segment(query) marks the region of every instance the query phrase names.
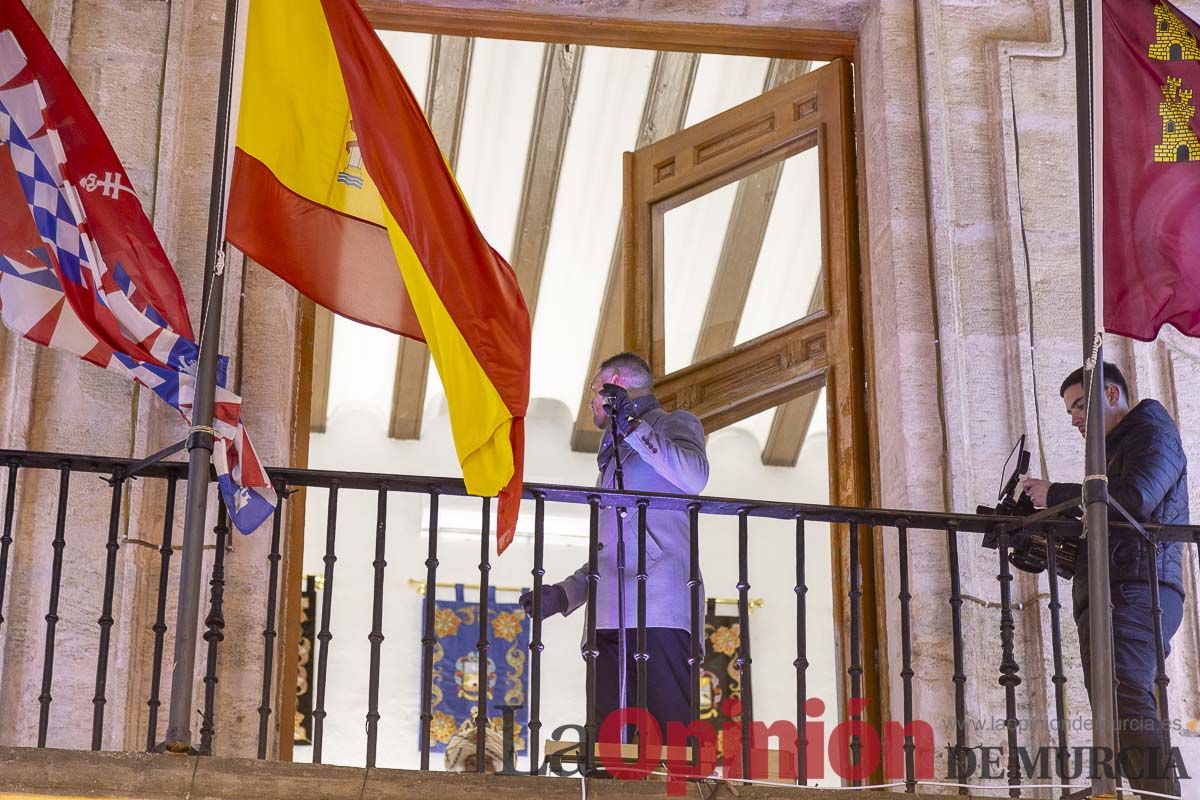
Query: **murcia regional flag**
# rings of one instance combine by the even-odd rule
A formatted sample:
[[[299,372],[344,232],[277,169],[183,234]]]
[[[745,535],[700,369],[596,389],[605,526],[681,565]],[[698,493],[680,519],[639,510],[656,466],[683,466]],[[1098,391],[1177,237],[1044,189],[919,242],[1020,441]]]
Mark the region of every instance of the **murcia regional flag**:
[[[1108,331],[1146,341],[1154,339],[1165,323],[1187,335],[1200,337],[1200,123],[1195,116],[1200,89],[1200,27],[1171,4],[1162,0],[1104,0],[1104,87],[1103,198],[1104,220],[1104,324]]]
[[[251,0],[242,91],[227,230],[228,240],[317,302],[346,317],[427,342],[446,392],[456,449],[469,493],[499,497],[498,550],[502,552],[513,537],[522,486],[523,426],[529,387],[530,321],[514,273],[481,235],[416,101],[385,48],[354,0]]]

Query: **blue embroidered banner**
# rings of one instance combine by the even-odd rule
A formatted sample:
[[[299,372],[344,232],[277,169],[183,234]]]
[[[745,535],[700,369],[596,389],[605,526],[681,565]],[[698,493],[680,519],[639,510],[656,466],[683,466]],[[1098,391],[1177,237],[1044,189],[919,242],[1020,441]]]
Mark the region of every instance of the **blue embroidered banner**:
[[[480,690],[486,691],[486,704],[489,727],[502,733],[503,713],[500,706],[516,706],[514,752],[518,755],[525,753],[528,718],[527,682],[530,628],[529,620],[518,603],[497,603],[494,588],[489,591],[488,629],[489,645],[487,670],[481,669],[478,656],[478,602],[464,600],[464,587],[460,584],[455,587],[456,598],[452,601],[435,600],[434,631],[436,638],[433,655],[431,752],[444,752],[447,744],[465,721],[475,719]],[[430,602],[432,592],[426,592],[426,602]]]

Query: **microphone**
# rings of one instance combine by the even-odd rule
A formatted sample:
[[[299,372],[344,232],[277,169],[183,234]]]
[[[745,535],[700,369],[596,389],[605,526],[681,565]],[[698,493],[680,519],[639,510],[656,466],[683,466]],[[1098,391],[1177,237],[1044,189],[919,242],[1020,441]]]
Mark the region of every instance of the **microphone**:
[[[623,392],[623,388],[618,385],[610,383],[604,383],[600,392],[602,400],[602,405],[607,409],[611,411],[615,402],[616,396]]]

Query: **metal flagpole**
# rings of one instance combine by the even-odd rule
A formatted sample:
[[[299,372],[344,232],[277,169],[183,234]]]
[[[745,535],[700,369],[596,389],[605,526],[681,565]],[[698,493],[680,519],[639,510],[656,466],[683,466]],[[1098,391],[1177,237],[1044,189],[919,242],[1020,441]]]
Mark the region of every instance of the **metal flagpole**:
[[[1089,581],[1089,629],[1093,751],[1092,798],[1116,798],[1116,762],[1109,565],[1106,453],[1103,395],[1103,359],[1101,307],[1103,266],[1102,214],[1103,180],[1103,35],[1102,22],[1103,0],[1078,0],[1075,8],[1076,80],[1078,115],[1082,311],[1087,411],[1085,430],[1085,475],[1083,483],[1084,522],[1082,527],[1086,538]],[[1096,769],[1096,755],[1108,760],[1109,770]]]
[[[202,311],[200,350],[196,375],[193,405],[193,426],[187,441],[189,459],[179,594],[168,724],[163,750],[178,753],[196,753],[191,744],[191,722],[204,535],[206,528],[206,510],[214,436],[212,428],[222,313],[224,278],[224,206],[228,140],[237,16],[237,0],[227,0],[214,149],[212,183],[205,262],[206,302]]]
[[[625,585],[626,559],[623,525],[627,509],[619,507],[615,511],[618,530],[616,563],[617,571],[618,617],[618,685],[619,697],[618,710],[627,707],[627,628],[625,616],[626,606],[626,589]],[[608,410],[613,442],[615,486],[619,492],[624,492],[623,471],[620,449],[624,437],[620,435],[618,422],[615,415],[616,409],[610,405]],[[627,725],[621,720],[619,743],[625,744],[627,737]]]

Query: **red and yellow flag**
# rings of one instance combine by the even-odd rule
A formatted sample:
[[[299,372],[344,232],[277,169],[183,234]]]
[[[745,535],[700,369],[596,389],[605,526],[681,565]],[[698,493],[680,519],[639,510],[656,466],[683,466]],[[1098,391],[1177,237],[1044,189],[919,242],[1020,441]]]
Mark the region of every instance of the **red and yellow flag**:
[[[315,301],[344,316],[427,342],[446,392],[455,444],[469,493],[498,497],[498,551],[503,552],[513,537],[522,487],[523,419],[529,399],[530,318],[511,267],[485,242],[417,103],[387,51],[354,0],[253,0],[250,6],[242,94],[227,229],[228,240]]]
[[[1200,158],[1200,124],[1196,111],[1200,88],[1200,26],[1166,0],[1104,0],[1104,165],[1103,169],[1104,247],[1104,323],[1107,331],[1145,341],[1155,340],[1163,325],[1171,325],[1187,336],[1200,336]]]

